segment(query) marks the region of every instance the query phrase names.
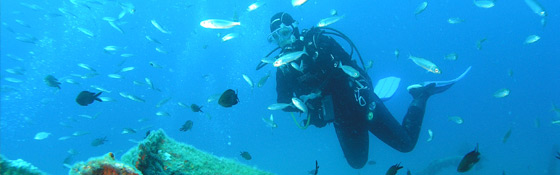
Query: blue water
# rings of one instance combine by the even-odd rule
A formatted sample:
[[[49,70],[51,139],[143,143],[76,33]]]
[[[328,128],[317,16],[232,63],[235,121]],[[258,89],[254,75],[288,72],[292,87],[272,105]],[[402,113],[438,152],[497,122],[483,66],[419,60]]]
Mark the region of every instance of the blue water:
[[[549,174],[552,168],[559,174],[560,162],[553,157],[560,143],[560,126],[550,124],[560,116],[551,110],[553,104],[560,105],[560,2],[552,0],[539,0],[547,12],[546,25],[541,25],[541,17],[532,12],[523,1],[497,1],[495,7],[485,9],[475,6],[472,1],[431,1],[424,12],[415,16],[414,11],[422,1],[332,1],[310,0],[301,7],[292,7],[288,0],[270,1],[256,10],[247,13],[246,8],[255,1],[240,0],[232,1],[209,0],[185,1],[162,0],[140,1],[93,1],[77,6],[68,1],[5,1],[1,2],[1,91],[0,153],[11,159],[24,159],[50,174],[65,174],[68,170],[62,164],[70,148],[79,151],[72,160],[81,161],[113,151],[118,157],[136,144],[128,140],[142,140],[149,125],[153,129],[163,128],[170,137],[215,155],[239,160],[243,163],[279,174],[306,174],[318,159],[321,174],[383,174],[390,166],[399,162],[406,168],[398,173],[404,175],[407,168],[418,173],[433,160],[464,155],[479,144],[482,160],[469,174]],[[332,126],[302,130],[295,125],[288,113],[266,110],[268,105],[276,102],[275,69],[270,65],[258,71],[254,69],[262,57],[276,46],[267,42],[270,16],[280,11],[289,12],[299,23],[300,29],[312,27],[322,18],[329,17],[332,8],[345,18],[330,26],[346,33],[359,48],[364,59],[375,61],[369,74],[374,81],[389,76],[402,77],[401,85],[394,97],[386,104],[397,120],[401,121],[412,98],[404,89],[408,85],[425,81],[453,79],[471,65],[471,73],[447,92],[430,97],[418,144],[411,153],[401,153],[392,149],[370,134],[369,159],[378,162],[358,170],[351,168],[346,162]],[[97,92],[91,85],[99,86],[112,91],[101,95],[117,100],[113,102],[95,102],[87,107],[79,106],[74,100],[79,92],[85,90]],[[214,102],[207,103],[209,96],[234,88],[239,91],[240,104],[225,109]],[[208,29],[199,26],[200,21],[208,19],[231,19],[237,12],[242,26],[224,30]],[[117,17],[122,10],[119,3],[133,3],[136,10],[134,14],[127,13],[119,22],[124,34],[111,27],[102,17]],[[409,54],[429,59],[439,66],[443,73],[439,75],[427,72],[406,58]],[[256,82],[269,71],[273,74],[262,88],[251,89],[241,76],[246,74]],[[61,90],[44,85],[43,78],[50,74],[62,81]],[[97,70],[98,76],[83,79],[70,74],[84,75],[92,72],[78,66],[81,62]],[[203,105],[204,115],[179,106],[178,102]],[[132,71],[121,73],[123,79],[114,79],[106,76],[128,66],[136,67]],[[279,127],[271,130],[261,119],[273,114]],[[26,34],[37,37],[36,44],[20,42],[14,38]],[[133,81],[143,82],[148,77],[161,92],[152,90],[145,85],[133,85]],[[493,93],[502,88],[510,88],[511,94],[504,98],[494,98]],[[121,91],[146,99],[144,103],[122,98]],[[223,43],[220,36],[233,32],[241,33],[239,37]],[[192,131],[182,132],[178,130],[186,120],[193,120]],[[91,146],[91,140],[106,136],[109,141],[98,147]],[[75,131],[84,131],[90,134],[60,141],[60,137],[72,135]],[[533,34],[541,36],[540,40],[532,44],[524,44],[526,37]],[[24,75],[9,74],[4,70],[18,67],[24,68]],[[155,28],[149,20],[154,20],[171,33],[166,35]],[[447,120],[451,115],[464,118],[464,124],[459,125]],[[33,139],[37,132],[53,133],[43,141]],[[103,48],[109,45],[122,47],[113,54],[105,53]],[[459,24],[446,23],[449,17],[460,17],[466,21]],[[444,56],[454,51],[459,57],[456,61],[444,60]],[[239,156],[240,151],[248,151],[254,159],[247,161]],[[124,127],[139,130],[136,134],[120,134]],[[79,31],[77,26],[94,32],[95,37],[90,37]],[[447,167],[440,174],[458,174],[453,167]],[[156,44],[145,39],[146,34],[158,40],[163,44]],[[511,127],[512,134],[505,144],[502,138]],[[169,102],[156,109],[157,102],[170,97]],[[434,132],[433,142],[427,142],[429,128]],[[487,39],[478,51],[475,43],[483,38]],[[98,114],[98,119],[89,119],[78,116],[83,114],[92,116]],[[35,4],[39,7],[35,10],[19,3]],[[164,67],[159,69],[150,66],[150,60]],[[171,116],[155,116],[158,111],[168,112]],[[9,82],[5,78],[18,78],[22,83]],[[59,7],[77,16],[62,14]],[[401,57],[395,59],[394,52],[398,48]],[[155,47],[163,48],[167,53],[156,52]],[[128,58],[120,57],[124,53],[134,54]],[[16,20],[24,21],[29,27],[18,24]],[[74,80],[80,84],[66,83],[67,79]],[[350,47],[342,40],[338,40],[346,48]],[[142,118],[150,119],[144,122],[137,122]]]

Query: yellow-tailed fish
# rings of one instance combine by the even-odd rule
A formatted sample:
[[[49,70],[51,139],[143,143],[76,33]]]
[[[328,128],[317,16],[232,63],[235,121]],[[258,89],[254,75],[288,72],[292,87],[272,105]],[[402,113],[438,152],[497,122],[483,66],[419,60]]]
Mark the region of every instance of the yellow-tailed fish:
[[[452,24],[456,24],[464,22],[464,20],[460,18],[456,17],[453,17],[448,19],[448,23]]]
[[[339,63],[341,70],[342,68],[343,72],[350,76],[354,78],[358,78],[360,75],[359,71],[358,71],[351,66],[341,64],[343,63],[341,62]]]
[[[489,8],[494,7],[495,3],[494,5],[494,0],[475,0],[473,1],[475,5],[481,8]]]
[[[96,70],[92,68],[88,65],[87,64],[79,63],[78,66],[88,70],[91,71],[96,72]]]
[[[501,89],[495,92],[493,95],[495,98],[502,98],[508,96],[510,94],[510,90],[505,88]]]
[[[126,58],[134,56],[134,54],[124,53],[119,56],[124,57]]]
[[[268,119],[263,117],[262,119],[264,123],[265,122],[267,125],[267,126],[273,128],[277,128],[277,125],[274,121],[273,115],[272,113]]]
[[[108,74],[108,77],[116,79],[119,79],[123,78],[121,75],[117,74]]]
[[[292,0],[292,6],[295,7],[300,6],[307,2],[307,0]]]
[[[452,116],[447,118],[449,119],[447,120],[452,121],[457,124],[461,124],[465,122],[464,121],[461,117],[457,116]]]
[[[262,2],[256,2],[248,6],[247,11],[251,11],[255,10],[266,3]]]
[[[121,28],[116,24],[114,23],[116,22],[108,21],[109,24],[115,29],[121,33],[123,33],[125,32],[121,29],[123,28]]]
[[[272,104],[267,107],[267,109],[272,110],[280,110],[292,105],[293,104],[281,103],[274,103],[276,104]]]
[[[278,67],[284,65],[300,58],[303,54],[307,54],[304,47],[304,50],[302,51],[298,51],[289,53],[284,55],[279,58],[273,63],[274,67]]]
[[[141,102],[145,102],[145,100],[139,97],[132,95],[128,95],[127,98],[134,101]]]
[[[45,132],[40,132],[36,134],[34,138],[36,140],[42,140],[48,138],[51,133]]]
[[[325,27],[334,23],[342,19],[343,17],[344,19],[344,15],[340,15],[342,16],[334,16],[322,19],[321,19],[317,25],[317,27]]]
[[[223,42],[233,39],[237,37],[238,37],[239,34],[237,33],[230,33],[221,38]]]
[[[209,19],[207,20],[201,21],[200,25],[205,28],[216,29],[226,29],[231,28],[235,26],[241,25],[240,22],[228,21],[229,20],[215,19]]]
[[[428,129],[428,133],[429,137],[428,136],[427,142],[429,142],[433,140],[433,131],[430,129]]]
[[[258,81],[257,86],[257,87],[261,88],[260,87],[264,86],[264,85],[270,76],[270,71]]]
[[[435,64],[430,61],[423,58],[417,57],[410,55],[409,58],[410,59],[417,65],[425,69],[430,72],[437,74],[441,74],[441,70]]]
[[[119,71],[121,72],[125,72],[130,71],[135,69],[135,67],[127,67],[123,68]]]
[[[527,44],[529,44],[537,42],[540,38],[540,36],[536,35],[531,35],[527,37],[524,43]]]
[[[78,30],[87,35],[90,37],[95,37],[95,35],[89,30],[84,28],[78,27],[77,28]]]
[[[303,113],[307,113],[308,109],[304,102],[297,98],[293,97],[292,99],[292,103],[293,103],[295,107],[302,111]]]
[[[162,111],[159,111],[155,113],[157,114],[155,115],[160,116],[169,116],[171,115],[167,112]]]
[[[22,83],[23,81],[19,79],[10,77],[5,77],[4,79],[9,82],[16,83]]]
[[[172,33],[162,28],[156,21],[152,19],[151,22],[155,28],[159,30],[161,32],[167,34],[168,34]]]
[[[526,4],[530,7],[532,11],[538,15],[543,17],[547,15],[543,8],[542,7],[536,0],[525,0]]]
[[[167,97],[169,98],[166,98],[160,101],[156,104],[156,108],[158,108],[162,106],[168,102],[170,100],[171,100],[172,97]]]
[[[145,37],[148,41],[159,44],[162,44],[160,41],[147,35]]]
[[[96,85],[90,85],[90,87],[103,92],[110,93],[112,92]]]
[[[244,74],[242,74],[242,75],[244,79],[250,86],[252,89],[254,87],[253,80],[252,82],[251,78]]]
[[[428,2],[424,1],[426,2],[423,2],[417,7],[415,11],[415,15],[417,15],[423,12],[427,8],[428,4]]]

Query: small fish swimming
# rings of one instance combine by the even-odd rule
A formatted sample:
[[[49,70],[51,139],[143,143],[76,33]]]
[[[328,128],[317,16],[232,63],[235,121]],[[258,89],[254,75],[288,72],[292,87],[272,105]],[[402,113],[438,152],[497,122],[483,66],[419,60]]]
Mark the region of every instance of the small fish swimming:
[[[83,63],[79,63],[78,66],[90,71],[96,72],[96,70],[92,68],[88,65]]]
[[[92,146],[96,147],[102,145],[107,141],[109,140],[106,140],[106,135],[105,137],[99,138],[94,139],[91,143],[91,147]]]
[[[415,11],[415,15],[417,15],[421,13],[426,10],[427,6],[428,6],[428,2],[424,1],[426,2],[423,2],[417,7]]]
[[[242,151],[241,153],[240,151],[240,156],[247,160],[251,160],[252,158],[252,157],[248,152],[244,151]]]
[[[425,69],[430,72],[437,74],[441,74],[441,70],[439,69],[437,65],[436,65],[430,61],[423,58],[417,57],[410,55],[409,58],[410,59],[417,65]]]
[[[272,128],[276,128],[278,127],[276,123],[274,121],[273,115],[272,113],[268,119],[264,117],[263,116],[262,121],[266,123],[267,126]]]
[[[446,61],[447,60],[449,60],[454,61],[458,59],[458,55],[455,53],[451,53],[445,56]]]
[[[235,38],[239,36],[239,34],[237,33],[230,33],[228,34],[227,34],[221,38],[222,42],[224,42]]]
[[[560,152],[557,152],[557,155],[555,157],[558,159],[560,159]]]
[[[495,6],[494,1],[495,0],[475,0],[473,1],[476,6],[482,8],[490,8]]]
[[[343,63],[341,61],[339,65],[340,67],[343,71],[345,73],[351,77],[356,78],[360,77],[360,75],[359,71],[358,71],[351,66],[341,64]]]
[[[145,37],[148,41],[158,44],[162,44],[160,41],[147,35]]]
[[[307,113],[308,112],[308,108],[307,107],[303,101],[295,97],[293,97],[292,100],[293,105],[304,113]]]
[[[234,90],[230,89],[228,89],[221,95],[218,101],[218,103],[222,106],[228,108],[226,107],[231,107],[239,102],[238,95]]]
[[[157,114],[155,115],[160,116],[172,116],[167,112],[163,111],[159,111],[155,113]]]
[[[393,165],[387,170],[386,175],[396,175],[396,174],[398,170],[403,168],[403,166],[400,166],[400,163],[396,163],[398,164]]]
[[[36,140],[43,140],[47,138],[51,135],[51,133],[45,132],[40,132],[36,134],[34,138]]]
[[[100,96],[102,92],[97,93],[97,94],[87,91],[83,91],[79,93],[76,99],[76,101],[79,105],[84,106],[86,106],[96,101],[102,102],[102,100],[98,98],[99,94]]]
[[[429,142],[433,140],[433,131],[430,129],[428,129],[428,133],[429,137],[428,136],[427,142]]]
[[[167,34],[168,34],[172,33],[164,29],[153,19],[152,18],[151,22],[155,28],[159,30],[161,32]]]
[[[448,19],[448,23],[453,24],[458,24],[464,22],[464,19],[462,19],[458,17],[453,17]]]
[[[502,98],[508,96],[510,94],[510,90],[506,88],[502,88],[504,89],[501,89],[495,92],[493,95],[495,98]]]
[[[547,15],[547,14],[541,5],[535,0],[525,0],[526,4],[530,7],[533,12],[542,17],[548,16]]]
[[[512,131],[511,127],[506,133],[502,139],[502,143],[506,143],[510,136],[511,136]]]
[[[59,89],[61,89],[60,84],[61,84],[55,77],[51,75],[47,75],[44,79],[44,81],[47,85],[47,86],[51,87],[55,87]]]
[[[292,1],[292,6],[295,7],[300,6],[307,2],[307,0],[292,0],[291,3]]]
[[[156,108],[158,108],[162,106],[168,102],[168,101],[172,99],[172,97],[168,97],[168,98],[163,99],[156,104]]]
[[[279,58],[273,63],[274,67],[278,67],[286,64],[296,60],[300,58],[303,54],[307,54],[304,47],[304,50],[302,51],[290,52],[292,53],[285,54]]]
[[[276,104],[272,104],[267,107],[267,109],[272,110],[280,110],[292,105],[293,104],[283,103],[274,103]]]
[[[464,122],[462,118],[458,116],[452,116],[447,118],[449,119],[447,120],[455,122],[457,124],[462,124]]]
[[[264,85],[270,76],[270,71],[258,81],[257,86],[257,87],[261,88],[260,87],[264,86]]]
[[[478,143],[476,147],[473,151],[472,151],[466,154],[461,161],[458,166],[457,169],[458,172],[466,172],[472,168],[480,159],[480,154],[478,150]]]
[[[230,21],[226,20],[218,19],[209,19],[200,22],[200,25],[205,28],[216,29],[226,29],[241,25],[241,23],[239,22]]]
[[[483,49],[482,48],[482,43],[486,41],[488,39],[484,38],[479,40],[476,42],[476,48],[479,50]]]
[[[253,80],[252,82],[251,78],[244,74],[242,74],[242,75],[244,79],[250,86],[252,89],[254,87]]]
[[[524,43],[527,44],[531,44],[537,42],[539,39],[540,41],[540,36],[536,35],[531,35],[527,37]]]
[[[343,17],[344,19],[344,15],[340,15],[342,16],[334,16],[322,19],[318,22],[317,27],[325,27],[334,23],[342,19]]]
[[[193,121],[189,120],[187,120],[182,126],[179,130],[185,132],[191,130],[193,126]]]
[[[197,104],[191,104],[191,106],[190,107],[193,112],[199,112],[203,113],[204,112],[200,109],[204,106],[200,105],[202,106],[198,106]]]
[[[135,130],[131,128],[124,128],[122,132],[120,133],[123,134],[132,134],[136,133],[136,130]]]
[[[255,10],[266,3],[262,2],[261,0],[260,2],[256,2],[248,6],[247,11],[249,12]]]

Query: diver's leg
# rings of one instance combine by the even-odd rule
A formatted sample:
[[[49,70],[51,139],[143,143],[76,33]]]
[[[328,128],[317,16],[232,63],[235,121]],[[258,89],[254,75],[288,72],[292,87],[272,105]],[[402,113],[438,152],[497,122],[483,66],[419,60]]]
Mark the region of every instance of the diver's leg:
[[[373,97],[372,100],[376,102],[376,106],[373,112],[373,118],[368,123],[368,127],[371,133],[377,136],[381,140],[398,151],[405,152],[411,151],[415,146],[417,142],[422,124],[427,100],[430,95],[429,93],[425,93],[423,88],[418,88],[414,89],[409,89],[414,98],[410,105],[401,125],[392,115],[380,99],[374,93],[369,97]],[[427,89],[431,87],[423,87]]]
[[[351,167],[357,169],[362,168],[366,163],[368,159],[369,139],[366,116],[367,112],[367,107],[361,106],[356,102],[353,94],[353,90],[348,87],[346,82],[344,83],[336,83],[333,87],[338,90],[332,93],[333,109],[335,115],[334,120],[334,126],[337,136],[345,157]]]

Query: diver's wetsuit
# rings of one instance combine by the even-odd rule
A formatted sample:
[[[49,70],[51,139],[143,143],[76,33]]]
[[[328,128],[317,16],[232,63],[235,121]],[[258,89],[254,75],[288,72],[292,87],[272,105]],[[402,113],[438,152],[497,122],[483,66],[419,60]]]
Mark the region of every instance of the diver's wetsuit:
[[[294,62],[303,66],[303,72],[298,71],[289,64],[279,67],[277,71],[277,103],[292,103],[292,97],[298,97],[315,92],[321,92],[321,97],[332,96],[334,112],[334,126],[341,146],[348,162],[354,169],[362,168],[368,160],[368,151],[369,145],[368,130],[393,148],[402,152],[409,152],[414,148],[418,138],[424,114],[425,104],[430,95],[419,93],[412,93],[414,98],[403,121],[402,125],[394,118],[377,95],[373,93],[373,88],[371,80],[365,71],[361,69],[345,50],[330,36],[321,35],[318,28],[313,28],[308,31],[303,31],[304,41],[298,40],[289,47],[284,49],[281,53],[287,53],[303,50],[304,44],[307,54]],[[311,117],[311,124],[320,127],[325,126],[328,121],[323,120],[321,114],[321,98],[306,101]],[[339,67],[340,62],[359,71],[360,77],[352,78]],[[294,112],[300,111],[293,107],[288,107],[283,111]],[[368,119],[368,114],[371,110],[374,118]],[[366,88],[360,88],[360,83]],[[363,97],[362,101],[358,97]]]

